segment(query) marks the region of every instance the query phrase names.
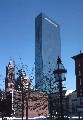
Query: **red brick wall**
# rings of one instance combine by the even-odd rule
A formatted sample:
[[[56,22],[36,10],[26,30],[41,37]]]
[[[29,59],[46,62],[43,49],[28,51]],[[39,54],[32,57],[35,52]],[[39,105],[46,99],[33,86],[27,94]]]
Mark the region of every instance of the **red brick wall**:
[[[27,113],[29,118],[31,118],[41,116],[48,116],[49,115],[48,108],[48,96],[43,93],[31,92],[30,92],[29,96],[28,93],[26,94],[28,97],[28,113]],[[17,117],[21,117],[22,113],[22,109],[21,108],[19,112],[19,108],[17,108],[18,103],[21,107],[22,105],[22,96],[21,92],[15,92],[14,95],[15,99],[14,97],[14,102],[15,116]],[[24,107],[25,105],[24,112],[24,117],[26,117],[26,100],[24,100]],[[26,95],[25,98],[23,99],[26,99]]]

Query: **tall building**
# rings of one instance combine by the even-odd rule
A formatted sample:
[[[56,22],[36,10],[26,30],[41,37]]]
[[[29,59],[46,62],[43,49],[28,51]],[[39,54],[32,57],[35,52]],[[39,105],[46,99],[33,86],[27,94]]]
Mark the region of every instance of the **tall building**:
[[[40,13],[35,19],[35,83],[37,88],[41,91],[48,89],[50,86],[50,88],[53,87],[53,80],[52,82],[53,76],[53,71],[56,65],[58,56],[61,57],[61,45],[60,32],[60,28],[59,24],[58,24],[48,17],[43,13]]]
[[[76,80],[76,84],[77,96],[79,97],[83,97],[83,80],[82,82],[83,78],[83,53],[81,53],[77,55],[72,57],[75,61],[75,70]]]
[[[75,70],[76,80],[76,84],[77,98],[77,110],[81,115],[81,111],[83,114],[83,53],[79,52],[81,53],[77,55],[72,57],[75,61]]]

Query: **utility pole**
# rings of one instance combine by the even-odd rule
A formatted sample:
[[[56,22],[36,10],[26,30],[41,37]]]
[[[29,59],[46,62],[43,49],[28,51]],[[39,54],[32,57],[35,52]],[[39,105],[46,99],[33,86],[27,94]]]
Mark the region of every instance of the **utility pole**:
[[[62,98],[63,100],[62,95],[62,81],[59,82],[59,87],[60,99],[60,107],[61,119],[63,120],[64,116],[63,115],[63,109]]]

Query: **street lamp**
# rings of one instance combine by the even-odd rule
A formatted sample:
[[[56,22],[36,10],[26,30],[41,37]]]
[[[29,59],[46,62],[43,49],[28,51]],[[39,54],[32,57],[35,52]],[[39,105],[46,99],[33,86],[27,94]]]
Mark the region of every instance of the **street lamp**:
[[[63,112],[63,106],[62,101],[63,103],[62,99],[63,101],[62,90],[63,90],[62,81],[63,81],[67,80],[65,78],[65,74],[67,71],[64,67],[62,63],[61,62],[61,58],[60,60],[59,55],[57,61],[56,69],[53,71],[54,75],[56,81],[54,82],[58,83],[59,87],[60,101],[60,116],[61,120],[63,120],[64,117]]]
[[[24,87],[26,95],[26,120],[28,120],[28,104],[29,96],[31,89],[31,82],[29,78],[25,76],[24,79]]]

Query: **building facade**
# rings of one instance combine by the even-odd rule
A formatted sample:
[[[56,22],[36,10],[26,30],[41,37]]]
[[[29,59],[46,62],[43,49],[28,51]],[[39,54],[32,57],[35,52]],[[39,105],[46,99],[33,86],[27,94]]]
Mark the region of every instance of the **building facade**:
[[[66,100],[65,104],[66,108],[66,115],[69,116],[76,116],[77,114],[77,91],[75,91],[71,90],[73,92],[71,92],[66,95],[65,96],[65,100]],[[66,90],[69,92],[70,90]]]
[[[22,69],[18,70],[18,76],[19,77],[15,78],[15,68],[13,64],[12,60],[10,60],[8,66],[6,67],[6,71],[5,86],[5,90],[4,95],[2,91],[0,91],[0,118],[1,116],[5,117],[3,116],[10,117],[17,117],[17,118],[29,116],[27,117],[31,118],[43,116],[45,117],[49,116],[48,102],[48,98],[47,94],[43,93],[44,92],[35,91],[32,89],[31,88],[31,80],[27,77],[25,73]]]
[[[75,71],[76,79],[76,83],[77,97],[77,112],[83,116],[83,52],[82,54],[80,50],[80,54],[77,55],[72,57],[73,60],[74,58],[75,62]]]
[[[51,19],[47,17],[44,13],[41,13],[36,17],[35,22],[35,83],[37,88],[41,91],[45,90],[50,86],[49,83],[49,78],[53,83],[53,74],[52,76],[53,72],[53,71],[57,62],[58,55],[60,58],[61,56],[61,45],[60,32],[60,28],[59,24],[58,24]],[[51,83],[52,85],[51,86],[54,84],[52,83]]]
[[[48,104],[48,96],[41,92],[29,91],[29,93],[27,92],[25,97],[24,98],[24,107],[22,111],[22,93],[21,91],[14,91],[14,96],[13,94],[14,100],[14,117],[18,117],[16,118],[22,117],[22,113],[23,111],[23,117],[26,117],[26,113],[27,114],[29,118],[39,117],[42,116],[47,117],[49,115]],[[28,105],[28,111],[26,111],[27,103]],[[26,101],[26,97],[28,97],[28,101]]]
[[[76,87],[77,93],[77,97],[83,97],[83,80],[82,82],[83,76],[83,53],[81,53],[77,55],[72,57],[75,61],[75,68],[76,82]]]

